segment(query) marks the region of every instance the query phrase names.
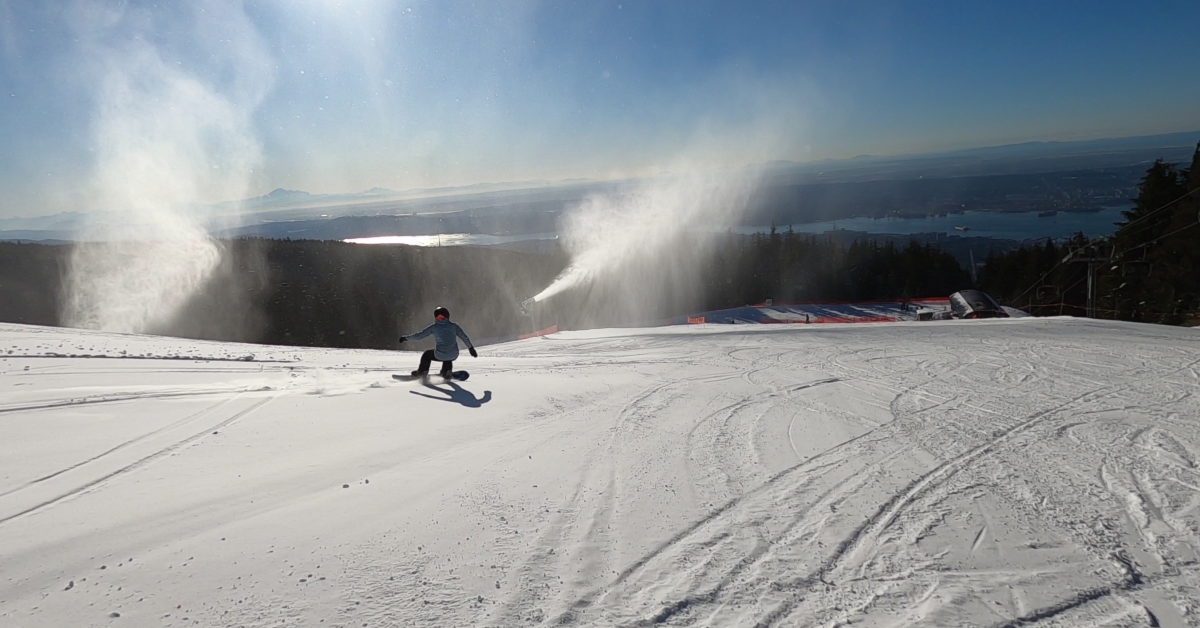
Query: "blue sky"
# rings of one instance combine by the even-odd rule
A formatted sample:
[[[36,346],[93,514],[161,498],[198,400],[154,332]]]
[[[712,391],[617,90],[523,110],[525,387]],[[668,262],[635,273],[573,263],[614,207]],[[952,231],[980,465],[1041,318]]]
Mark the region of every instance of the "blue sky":
[[[173,148],[202,151],[216,173],[239,172],[233,179],[183,173],[194,183],[171,193],[176,200],[212,201],[284,187],[319,192],[348,192],[379,186],[400,189],[497,181],[634,176],[668,168],[922,152],[1035,140],[1091,139],[1200,129],[1200,65],[1195,62],[1195,26],[1200,23],[1200,2],[810,2],[598,1],[554,2],[407,2],[315,0],[163,3],[85,1],[55,2],[0,0],[0,217],[95,208],[97,171],[108,177],[139,160],[117,159],[102,144],[122,130],[151,136],[120,143],[120,150],[162,151],[176,133],[193,133]],[[152,125],[144,122],[157,109],[199,109]],[[113,73],[127,78],[132,90],[114,105]],[[189,90],[163,93],[183,83]]]

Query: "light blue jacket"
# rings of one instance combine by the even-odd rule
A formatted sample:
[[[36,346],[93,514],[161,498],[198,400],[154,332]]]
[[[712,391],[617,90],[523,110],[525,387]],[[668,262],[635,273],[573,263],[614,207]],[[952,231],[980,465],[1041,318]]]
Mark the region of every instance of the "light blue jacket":
[[[421,331],[406,337],[407,340],[419,340],[432,334],[435,339],[435,359],[439,361],[452,361],[458,359],[459,353],[457,339],[461,338],[469,349],[474,347],[471,341],[462,329],[455,323],[447,319],[437,321]]]

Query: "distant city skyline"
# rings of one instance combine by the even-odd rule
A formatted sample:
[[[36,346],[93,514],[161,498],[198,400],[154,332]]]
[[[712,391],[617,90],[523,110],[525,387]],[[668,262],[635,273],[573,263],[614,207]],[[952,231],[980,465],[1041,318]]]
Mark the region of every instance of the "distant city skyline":
[[[277,188],[336,194],[381,187],[399,190],[510,181],[635,177],[667,169],[921,153],[1032,141],[1064,141],[1200,130],[1200,66],[1194,63],[1194,25],[1200,22],[1200,4],[1193,2],[1132,3],[1112,1],[1040,3],[891,2],[868,6],[823,2],[411,2],[306,0],[204,1],[164,7],[141,2],[88,1],[33,3],[0,0],[0,218],[94,209],[131,202],[216,202],[260,195]]]

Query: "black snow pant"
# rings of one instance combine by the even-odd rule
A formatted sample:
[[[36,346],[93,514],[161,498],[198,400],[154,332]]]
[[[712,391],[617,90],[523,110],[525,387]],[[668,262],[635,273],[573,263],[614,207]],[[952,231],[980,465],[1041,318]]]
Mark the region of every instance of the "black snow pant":
[[[435,350],[431,349],[423,352],[418,370],[421,373],[428,373],[431,365],[435,358]],[[453,361],[442,361],[441,375],[447,375],[452,373]]]

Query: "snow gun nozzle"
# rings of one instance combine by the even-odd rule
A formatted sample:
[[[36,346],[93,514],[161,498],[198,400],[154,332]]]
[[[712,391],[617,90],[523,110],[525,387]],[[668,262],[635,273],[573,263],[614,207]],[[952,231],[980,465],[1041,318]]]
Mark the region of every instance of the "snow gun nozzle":
[[[537,302],[533,296],[523,301],[520,306],[523,314],[530,314],[530,311]]]

